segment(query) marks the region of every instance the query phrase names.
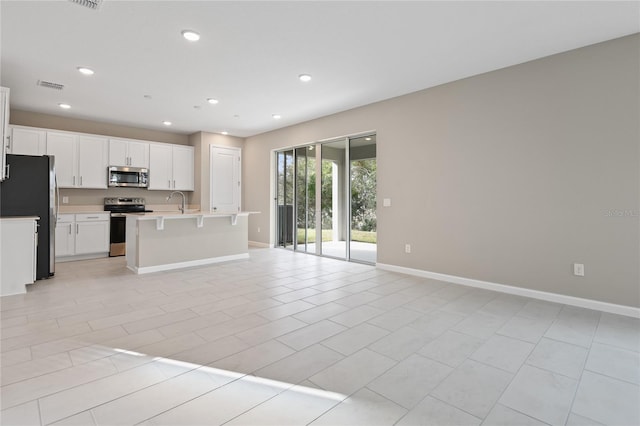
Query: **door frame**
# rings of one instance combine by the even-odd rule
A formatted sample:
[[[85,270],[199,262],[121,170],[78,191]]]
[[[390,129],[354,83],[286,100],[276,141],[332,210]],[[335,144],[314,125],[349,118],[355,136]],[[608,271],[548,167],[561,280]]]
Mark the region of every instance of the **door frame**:
[[[343,214],[344,218],[346,250],[344,261],[359,263],[369,263],[355,259],[351,259],[351,193],[350,170],[350,140],[371,135],[379,135],[375,129],[351,134],[323,139],[317,141],[279,147],[270,150],[270,192],[269,231],[270,235],[269,242],[269,247],[278,248],[277,231],[277,191],[278,185],[277,156],[279,152],[293,150],[294,162],[295,166],[295,149],[314,145],[316,153],[316,177],[321,179],[322,157],[322,144],[343,140],[346,140],[345,158],[346,176],[344,184],[345,196],[345,208]],[[322,238],[321,220],[317,218],[321,213],[321,185],[316,184],[316,248],[315,253],[306,251],[305,254],[313,254],[323,256],[321,252],[322,244],[317,241]],[[297,239],[297,233],[294,237],[294,247],[292,251],[296,251]],[[297,228],[296,215],[296,210],[294,207],[294,223]],[[335,259],[343,259],[334,257],[326,256]],[[295,190],[294,192],[294,203],[295,201]]]

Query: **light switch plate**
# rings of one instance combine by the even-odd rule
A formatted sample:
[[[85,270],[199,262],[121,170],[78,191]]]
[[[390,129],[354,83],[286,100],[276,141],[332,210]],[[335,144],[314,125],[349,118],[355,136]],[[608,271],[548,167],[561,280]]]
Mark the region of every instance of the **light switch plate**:
[[[391,199],[389,198],[384,198],[383,201],[383,207],[390,207],[391,205]]]

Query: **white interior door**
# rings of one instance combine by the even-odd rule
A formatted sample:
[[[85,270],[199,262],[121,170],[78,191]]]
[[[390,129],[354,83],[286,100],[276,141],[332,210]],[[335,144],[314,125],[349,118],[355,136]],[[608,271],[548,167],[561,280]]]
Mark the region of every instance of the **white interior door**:
[[[241,188],[240,173],[241,149],[216,147],[212,146],[210,152],[210,173],[211,203],[210,207],[212,211],[227,213],[234,213],[240,211],[240,192]]]

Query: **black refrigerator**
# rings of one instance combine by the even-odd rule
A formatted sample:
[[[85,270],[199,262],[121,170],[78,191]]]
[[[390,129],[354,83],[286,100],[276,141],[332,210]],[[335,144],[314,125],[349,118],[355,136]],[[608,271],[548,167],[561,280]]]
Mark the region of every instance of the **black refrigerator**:
[[[55,271],[55,224],[57,211],[56,206],[56,195],[55,164],[53,156],[37,156],[15,155],[7,154],[8,177],[0,183],[0,217],[23,216],[38,216],[38,236],[36,278],[43,279],[53,276]]]

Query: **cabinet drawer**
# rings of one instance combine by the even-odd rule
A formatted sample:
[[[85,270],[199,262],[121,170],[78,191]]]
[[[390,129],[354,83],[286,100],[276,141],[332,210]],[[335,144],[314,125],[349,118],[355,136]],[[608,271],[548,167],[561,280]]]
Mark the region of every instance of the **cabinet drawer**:
[[[99,221],[109,221],[110,217],[110,213],[105,213],[99,212],[101,213],[80,214],[76,214],[75,217],[76,222]]]
[[[57,218],[57,223],[70,223],[74,222],[75,218],[75,215],[73,214],[59,214]]]

